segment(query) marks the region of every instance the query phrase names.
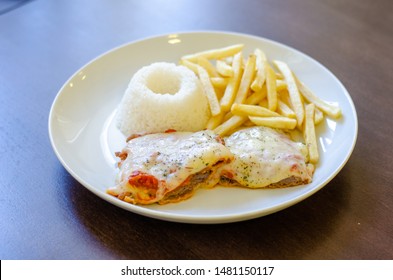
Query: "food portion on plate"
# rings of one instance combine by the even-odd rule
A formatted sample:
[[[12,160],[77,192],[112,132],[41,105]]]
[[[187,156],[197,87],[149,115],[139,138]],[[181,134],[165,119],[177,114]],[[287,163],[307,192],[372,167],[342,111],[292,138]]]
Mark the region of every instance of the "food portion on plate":
[[[311,183],[314,166],[307,162],[308,152],[306,146],[301,143],[292,141],[288,135],[279,130],[261,126],[240,129],[225,139],[225,143],[234,156],[234,160],[222,167],[220,185],[237,186],[241,186],[251,188],[269,188],[288,187]]]
[[[119,105],[119,110],[117,114],[117,125],[121,132],[128,137],[133,134],[148,133],[158,133],[166,131],[168,129],[174,129],[180,131],[198,131],[204,129],[208,120],[211,116],[208,102],[198,78],[193,72],[184,66],[166,62],[157,62],[150,65],[143,67],[134,74]]]
[[[178,202],[191,197],[200,186],[211,187],[216,185],[258,188],[290,187],[311,183],[314,169],[319,160],[318,142],[315,127],[326,117],[337,118],[341,117],[341,109],[335,104],[321,99],[302,83],[286,63],[278,60],[270,61],[259,47],[252,53],[245,56],[242,43],[221,48],[203,51],[181,57],[179,65],[173,63],[159,62],[141,68],[132,78],[120,104],[117,115],[118,127],[127,138],[127,146],[116,155],[120,158],[118,179],[115,186],[108,189],[108,193],[130,203],[143,204]],[[303,135],[302,143],[291,138],[290,131]]]
[[[200,187],[213,187],[220,181],[220,167],[233,160],[233,156],[229,149],[224,145],[222,139],[210,130],[203,130],[194,133],[188,132],[167,131],[166,133],[158,133],[136,136],[129,140],[126,147],[116,155],[120,158],[119,167],[119,172],[116,186],[108,190],[109,194],[116,196],[120,199],[133,204],[149,204],[154,203],[165,204],[171,202],[177,202],[189,198]]]

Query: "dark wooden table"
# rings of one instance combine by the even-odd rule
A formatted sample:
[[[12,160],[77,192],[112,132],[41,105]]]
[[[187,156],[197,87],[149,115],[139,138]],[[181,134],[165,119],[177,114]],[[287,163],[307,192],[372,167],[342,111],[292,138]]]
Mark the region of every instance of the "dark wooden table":
[[[389,0],[334,0],[330,1],[312,0],[180,1],[115,1],[61,0],[11,1],[2,0],[0,7],[0,211],[0,259],[393,259],[393,169],[391,164],[393,157],[393,115],[393,2]],[[182,224],[151,219],[118,208],[97,197],[76,181],[61,165],[51,147],[48,134],[48,116],[51,104],[63,83],[79,68],[93,58],[118,45],[148,36],[189,30],[218,30],[240,32],[264,37],[287,44],[308,54],[329,68],[343,83],[349,91],[357,109],[359,124],[358,140],[351,158],[339,174],[322,190],[297,205],[271,215],[243,222],[214,225]]]

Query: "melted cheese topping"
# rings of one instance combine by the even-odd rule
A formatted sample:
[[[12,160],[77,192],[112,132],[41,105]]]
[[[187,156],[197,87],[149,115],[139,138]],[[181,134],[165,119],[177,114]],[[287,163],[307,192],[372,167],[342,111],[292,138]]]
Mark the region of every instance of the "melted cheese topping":
[[[304,149],[300,146],[303,144],[293,142],[287,135],[279,131],[265,127],[253,127],[237,131],[229,137],[225,139],[225,142],[235,156],[235,160],[224,167],[223,174],[229,178],[235,180],[244,187],[257,188],[265,187],[269,185],[294,176],[305,182],[312,181],[305,160]]]
[[[153,203],[163,198],[165,194],[175,189],[185,181],[190,176],[212,166],[222,160],[226,161],[231,160],[233,156],[227,147],[226,147],[217,140],[217,136],[211,131],[206,130],[194,133],[184,132],[162,133],[147,135],[130,140],[124,150],[127,155],[126,159],[121,164],[118,179],[118,184],[115,188],[110,190],[111,194],[131,193],[134,198],[147,201],[136,201],[142,203]],[[128,182],[130,176],[136,172],[145,173],[155,177],[158,181],[158,187],[154,199],[137,192],[139,192],[138,188],[131,186]]]

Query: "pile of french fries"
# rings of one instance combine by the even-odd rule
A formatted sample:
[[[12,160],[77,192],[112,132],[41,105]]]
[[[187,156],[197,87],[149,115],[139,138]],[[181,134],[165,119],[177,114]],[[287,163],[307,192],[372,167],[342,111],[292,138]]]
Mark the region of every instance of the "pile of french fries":
[[[243,52],[244,44],[237,44],[221,48],[208,50],[183,56],[179,63],[195,72],[200,80],[209,103],[212,117],[208,122],[206,129],[211,129],[221,136],[229,135],[241,127],[248,126],[265,126],[285,130],[299,130],[303,135],[309,154],[309,162],[314,164],[318,162],[319,158],[318,144],[316,135],[315,126],[322,122],[325,115],[334,118],[339,118],[342,110],[337,106],[323,100],[316,95],[302,82],[297,78],[295,74],[285,62],[276,60],[269,62],[264,52],[258,48],[247,56]]]

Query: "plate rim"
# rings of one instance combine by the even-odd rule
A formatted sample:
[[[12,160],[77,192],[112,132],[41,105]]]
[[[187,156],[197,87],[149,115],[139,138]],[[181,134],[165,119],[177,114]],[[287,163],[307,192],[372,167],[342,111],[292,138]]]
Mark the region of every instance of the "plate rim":
[[[158,34],[137,39],[119,45],[104,52],[90,60],[75,71],[64,83],[58,91],[51,105],[48,120],[48,129],[51,146],[60,162],[67,172],[83,186],[90,191],[102,199],[114,205],[127,211],[151,218],[173,222],[197,224],[215,224],[236,222],[253,219],[274,213],[283,210],[296,204],[313,195],[329,183],[339,173],[349,160],[355,148],[358,135],[358,119],[355,105],[348,91],[343,84],[341,80],[337,78],[333,72],[329,70],[326,66],[307,54],[295,48],[277,41],[264,37],[245,33],[211,30],[194,30],[192,31],[186,31]],[[280,204],[271,206],[263,209],[251,210],[245,213],[222,215],[203,216],[199,215],[192,215],[164,212],[153,209],[127,203],[105,193],[85,182],[68,164],[61,155],[57,147],[55,142],[52,128],[55,123],[54,113],[57,102],[67,86],[80,72],[105,56],[121,49],[140,42],[163,38],[174,34],[181,36],[186,36],[199,35],[197,36],[210,35],[246,37],[252,39],[265,41],[279,46],[306,57],[323,69],[334,78],[341,88],[347,100],[351,109],[351,113],[354,119],[352,140],[343,160],[335,168],[328,178],[310,190],[290,200]]]

